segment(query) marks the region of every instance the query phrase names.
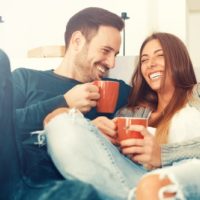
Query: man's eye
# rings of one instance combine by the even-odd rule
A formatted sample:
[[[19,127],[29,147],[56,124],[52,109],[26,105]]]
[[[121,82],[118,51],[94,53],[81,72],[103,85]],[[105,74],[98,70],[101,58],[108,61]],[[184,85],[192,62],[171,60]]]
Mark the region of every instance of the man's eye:
[[[108,49],[103,49],[103,51],[102,49],[103,53],[109,53],[111,51]]]

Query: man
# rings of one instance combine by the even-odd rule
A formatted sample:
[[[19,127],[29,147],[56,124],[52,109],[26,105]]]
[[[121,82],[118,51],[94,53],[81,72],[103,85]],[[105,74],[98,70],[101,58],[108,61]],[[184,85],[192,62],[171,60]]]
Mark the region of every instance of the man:
[[[1,140],[0,150],[1,154],[0,159],[0,184],[1,190],[0,195],[0,199],[13,200],[13,199],[20,200],[24,200],[29,199],[33,200],[37,199],[50,200],[63,200],[67,198],[69,200],[74,200],[78,199],[85,200],[91,199],[92,200],[99,200],[98,194],[91,186],[74,179],[69,175],[70,180],[51,181],[43,187],[38,184],[32,185],[27,182],[25,177],[21,173],[20,165],[16,143],[15,136],[15,131],[13,119],[12,90],[11,74],[10,69],[10,65],[9,60],[6,54],[0,49],[0,131],[0,142]]]
[[[46,71],[39,71],[27,69],[18,69],[13,72],[14,92],[14,102],[16,110],[16,124],[17,138],[20,149],[20,156],[23,166],[23,173],[30,185],[37,183],[41,185],[49,184],[49,180],[64,180],[53,164],[47,152],[42,135],[34,132],[43,129],[43,120],[47,114],[57,108],[62,107],[76,108],[82,112],[88,118],[95,121],[95,124],[101,129],[107,130],[107,132],[113,131],[114,124],[108,119],[114,114],[104,114],[103,118],[101,113],[97,113],[95,106],[99,96],[98,88],[91,81],[102,79],[110,69],[114,67],[115,61],[115,57],[119,51],[121,41],[120,32],[124,26],[122,19],[118,16],[104,9],[92,7],[84,9],[72,16],[66,27],[65,38],[66,53],[61,64],[54,71],[50,70]],[[119,81],[120,85],[119,97],[116,110],[126,104],[130,89],[131,88],[122,81]]]

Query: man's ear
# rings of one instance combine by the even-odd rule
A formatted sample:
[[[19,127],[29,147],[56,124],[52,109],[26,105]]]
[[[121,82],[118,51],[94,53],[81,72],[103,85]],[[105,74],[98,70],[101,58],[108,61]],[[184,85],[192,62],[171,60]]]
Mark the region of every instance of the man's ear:
[[[72,34],[71,41],[71,45],[73,46],[74,50],[79,51],[84,45],[86,41],[85,37],[83,35],[80,31],[76,31]]]

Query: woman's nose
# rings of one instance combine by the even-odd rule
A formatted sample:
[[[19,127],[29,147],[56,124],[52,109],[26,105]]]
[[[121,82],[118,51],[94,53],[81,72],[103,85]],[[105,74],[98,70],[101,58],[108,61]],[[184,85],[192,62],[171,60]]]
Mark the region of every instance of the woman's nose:
[[[154,58],[149,58],[149,62],[148,60],[147,66],[148,68],[152,68],[156,66],[156,59]]]

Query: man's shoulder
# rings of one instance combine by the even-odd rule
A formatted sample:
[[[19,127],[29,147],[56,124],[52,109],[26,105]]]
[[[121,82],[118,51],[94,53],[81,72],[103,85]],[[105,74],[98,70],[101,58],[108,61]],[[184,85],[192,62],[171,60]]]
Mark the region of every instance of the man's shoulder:
[[[45,71],[33,69],[26,68],[20,67],[22,68],[18,68],[13,71],[12,72],[12,76],[15,77],[32,77],[44,75],[49,74],[51,70],[45,70]]]
[[[18,73],[26,73],[27,74],[32,73],[30,74],[35,73],[33,74],[37,73],[35,74],[45,73],[51,70],[45,70],[45,71],[33,69],[23,67],[19,67],[21,68],[18,68],[12,71],[14,72],[12,72],[13,74]]]

